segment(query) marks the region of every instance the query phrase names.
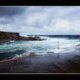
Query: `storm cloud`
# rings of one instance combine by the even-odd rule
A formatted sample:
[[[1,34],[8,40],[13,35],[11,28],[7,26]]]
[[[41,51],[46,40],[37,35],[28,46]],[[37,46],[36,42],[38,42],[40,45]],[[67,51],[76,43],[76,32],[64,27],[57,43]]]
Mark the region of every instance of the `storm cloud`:
[[[26,35],[24,34],[29,35],[29,34],[32,35],[30,34],[35,35],[35,34],[38,35],[40,34],[43,35],[41,34],[45,35],[52,34],[50,35],[59,34],[80,34],[80,6],[18,6],[10,7],[12,6],[6,7],[8,6],[2,6],[4,7],[0,7],[0,31],[18,32],[23,35]]]
[[[25,10],[25,8],[23,7],[0,7],[0,17],[10,17],[16,15],[22,14]]]

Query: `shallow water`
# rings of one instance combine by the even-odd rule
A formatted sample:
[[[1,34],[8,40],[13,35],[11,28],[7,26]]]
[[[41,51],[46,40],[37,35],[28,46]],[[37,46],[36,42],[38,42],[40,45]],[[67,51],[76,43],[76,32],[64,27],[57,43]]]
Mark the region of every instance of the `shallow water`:
[[[74,48],[71,48],[68,50],[62,48],[69,47],[75,46],[75,45],[80,43],[79,40],[80,39],[73,39],[63,38],[57,37],[57,38],[45,36],[40,36],[41,38],[45,38],[48,40],[40,41],[13,41],[2,43],[0,43],[0,61],[3,60],[12,58],[25,55],[29,54],[33,52],[37,55],[43,55],[48,53],[49,52],[60,53],[58,52],[62,53],[65,52],[74,51]],[[58,48],[58,44],[57,41],[59,41],[59,48],[61,49],[56,49]]]

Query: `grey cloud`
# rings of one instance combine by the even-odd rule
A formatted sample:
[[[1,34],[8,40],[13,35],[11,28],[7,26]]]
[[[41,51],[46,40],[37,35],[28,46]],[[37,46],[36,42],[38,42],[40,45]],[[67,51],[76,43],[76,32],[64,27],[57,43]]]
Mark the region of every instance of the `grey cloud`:
[[[10,17],[16,15],[22,14],[25,10],[25,7],[0,7],[0,17]]]
[[[0,20],[0,24],[10,24],[14,23],[16,18],[20,18],[18,17],[21,13],[22,14],[26,11],[28,7],[0,7],[0,19],[3,18],[6,20]],[[15,26],[16,26],[16,25],[15,24]]]
[[[64,14],[59,16],[61,19],[64,19],[72,21],[73,20],[78,19],[76,20],[80,19],[80,15],[79,17],[80,11],[80,6],[66,6],[68,7],[64,7],[60,8],[64,11]]]
[[[56,6],[43,6],[39,7],[37,6],[33,6],[35,7],[30,8],[32,7],[0,7],[0,18],[3,17],[6,19],[2,21],[0,19],[0,24],[2,24],[7,25],[5,24],[10,24],[10,26],[14,32],[17,31],[21,31],[22,33],[22,29],[26,29],[25,31],[32,32],[28,30],[29,27],[34,27],[38,29],[36,30],[41,29],[43,29],[43,26],[49,26],[50,28],[54,27],[55,27],[56,24],[58,19],[61,20],[69,20],[67,21],[72,20],[70,21],[77,19],[75,20],[80,19],[79,15],[80,13],[80,9],[75,7],[71,7],[65,6],[66,7],[62,6],[64,7],[58,6],[60,7]],[[40,17],[38,18],[33,19],[32,23],[29,23],[25,20],[29,19],[27,18],[33,15],[33,16],[38,15],[36,16],[40,15]],[[46,34],[48,30],[45,30],[44,33],[46,32]],[[58,33],[56,32],[54,31],[54,33]],[[32,31],[35,32],[37,31]],[[59,32],[61,33],[60,30]],[[23,15],[20,15],[21,14]],[[51,26],[52,24],[52,27]]]
[[[14,22],[13,18],[12,20],[8,19],[5,20],[1,21],[0,20],[0,24],[9,24],[10,22],[10,24]]]

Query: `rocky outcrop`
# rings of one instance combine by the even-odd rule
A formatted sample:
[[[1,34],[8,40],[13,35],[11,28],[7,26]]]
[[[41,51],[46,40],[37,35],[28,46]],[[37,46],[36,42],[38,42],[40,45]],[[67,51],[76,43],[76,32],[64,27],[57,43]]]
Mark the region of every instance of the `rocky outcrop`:
[[[4,41],[15,40],[19,40],[19,33],[6,32],[4,32],[0,31],[0,41]]]
[[[37,41],[35,40],[41,41],[46,39],[40,39],[40,37],[27,37],[19,36],[19,33],[8,32],[4,32],[0,31],[0,42],[6,42],[12,40],[18,40],[31,41]]]
[[[40,41],[45,40],[47,39],[42,39],[39,37],[20,37],[19,41],[20,40],[31,41]]]

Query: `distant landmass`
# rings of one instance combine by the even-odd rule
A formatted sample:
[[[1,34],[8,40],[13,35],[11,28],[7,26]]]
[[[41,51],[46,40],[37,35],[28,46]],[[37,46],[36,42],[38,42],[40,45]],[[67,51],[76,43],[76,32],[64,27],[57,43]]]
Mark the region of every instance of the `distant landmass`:
[[[26,35],[29,36],[41,36],[54,37],[61,37],[68,38],[77,39],[78,38],[79,40],[80,36],[80,35]]]
[[[16,40],[14,41],[21,40],[27,41],[32,40],[44,40],[46,39],[41,39],[38,37],[24,37],[19,35],[19,33],[11,32],[6,32],[0,31],[0,42],[6,42],[12,40]]]

